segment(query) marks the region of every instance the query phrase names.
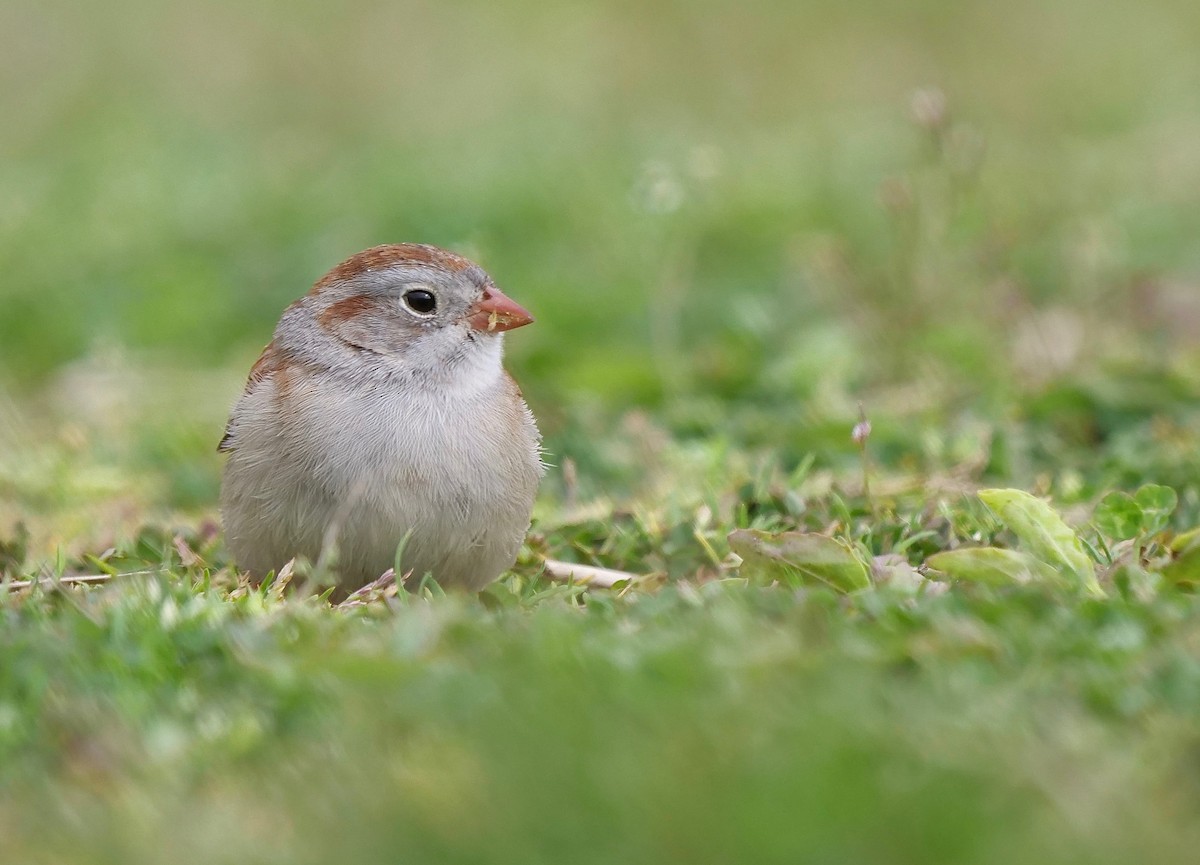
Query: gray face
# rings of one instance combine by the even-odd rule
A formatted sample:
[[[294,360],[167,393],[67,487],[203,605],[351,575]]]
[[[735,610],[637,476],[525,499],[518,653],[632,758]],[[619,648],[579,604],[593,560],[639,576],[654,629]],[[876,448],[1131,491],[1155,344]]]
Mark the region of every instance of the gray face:
[[[383,313],[398,313],[399,327],[407,327],[413,333],[459,325],[466,326],[465,319],[473,305],[478,303],[490,281],[481,269],[473,266],[456,272],[448,272],[443,269],[409,265],[392,268],[378,275],[378,283],[366,286],[364,294],[369,292],[384,302]]]
[[[475,347],[495,343],[501,335],[473,329],[467,318],[473,307],[482,299],[489,280],[480,268],[473,266],[453,272],[423,265],[397,265],[382,270],[363,273],[344,281],[327,286],[316,295],[318,307],[314,312],[321,327],[347,347],[384,356],[393,362],[412,370],[441,366],[452,367],[468,359]]]

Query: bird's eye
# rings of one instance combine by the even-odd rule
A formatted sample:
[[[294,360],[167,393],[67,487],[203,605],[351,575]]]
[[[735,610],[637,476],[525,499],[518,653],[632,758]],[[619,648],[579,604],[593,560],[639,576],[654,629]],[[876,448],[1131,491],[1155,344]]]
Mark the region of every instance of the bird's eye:
[[[432,293],[428,291],[419,289],[415,289],[407,292],[403,295],[404,302],[410,309],[419,314],[424,315],[432,314],[436,309],[437,304],[436,299]]]

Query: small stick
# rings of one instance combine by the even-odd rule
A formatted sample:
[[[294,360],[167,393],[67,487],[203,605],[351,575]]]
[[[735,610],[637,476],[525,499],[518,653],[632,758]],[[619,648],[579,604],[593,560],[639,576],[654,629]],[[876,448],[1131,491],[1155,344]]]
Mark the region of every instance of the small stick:
[[[863,490],[872,518],[876,518],[876,510],[870,487],[870,462],[867,450],[867,443],[872,431],[872,426],[867,416],[862,401],[859,405],[859,421],[852,430],[852,440],[859,449],[863,475]]]
[[[160,572],[156,570],[144,570],[115,574],[81,575],[58,577],[40,577],[35,579],[4,582],[0,580],[0,589],[5,587],[11,590],[18,590],[30,588],[36,585],[58,586],[63,585],[93,585],[109,581],[116,577],[123,577],[153,574]]]
[[[571,582],[591,586],[609,588],[620,582],[628,581],[633,582],[639,580],[639,575],[628,572],[549,559],[544,560],[545,573],[552,579],[564,582]]]

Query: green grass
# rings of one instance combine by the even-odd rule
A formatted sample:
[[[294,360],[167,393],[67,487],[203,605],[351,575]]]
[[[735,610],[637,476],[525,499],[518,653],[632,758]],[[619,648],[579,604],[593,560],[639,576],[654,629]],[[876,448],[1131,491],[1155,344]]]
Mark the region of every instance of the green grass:
[[[116,572],[102,587],[0,589],[0,861],[41,863],[276,862],[1191,862],[1200,818],[1200,551],[1186,533],[1200,525],[1200,87],[1200,7],[1190,2],[841,3],[463,4],[121,3],[0,4],[0,441],[0,577]],[[214,520],[224,416],[281,309],[338,260],[375,242],[435,242],[475,256],[539,321],[508,340],[509,362],[542,423],[552,464],[515,570],[476,599],[427,591],[340,610],[307,595],[239,587]],[[625,570],[645,578],[611,591],[553,584],[541,571],[546,556]],[[1049,500],[1066,525],[1022,499],[1032,523],[984,506],[979,489],[1016,488]],[[1015,569],[1005,581],[945,552],[991,546]],[[869,574],[870,588],[846,596],[824,585],[834,569]],[[789,551],[783,563],[733,553],[748,536]],[[873,425],[864,455],[850,438],[861,409]],[[821,561],[795,532],[836,538]],[[934,583],[938,562],[965,579]]]
[[[1040,591],[981,597],[946,596],[913,606],[883,591],[848,606],[829,594],[747,590],[717,583],[621,599],[593,596],[584,608],[561,596],[497,601],[493,609],[462,599],[421,600],[384,615],[337,615],[314,603],[241,600],[156,581],[107,595],[95,591],[56,611],[53,598],[33,598],[6,614],[4,692],[13,703],[4,728],[7,786],[5,841],[10,861],[159,861],[167,852],[183,861],[529,861],[696,860],[1003,861],[1019,853],[1040,861],[1187,861],[1195,842],[1194,718],[1200,699],[1194,603],[1177,597],[1148,604],[1065,602]]]

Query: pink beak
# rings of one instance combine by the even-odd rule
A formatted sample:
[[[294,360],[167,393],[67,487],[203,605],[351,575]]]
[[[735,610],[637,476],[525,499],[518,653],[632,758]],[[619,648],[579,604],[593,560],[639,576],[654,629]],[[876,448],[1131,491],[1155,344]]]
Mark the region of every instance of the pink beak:
[[[476,330],[492,332],[511,330],[532,323],[534,319],[529,312],[509,298],[492,285],[484,289],[483,297],[469,311],[466,317],[467,322]]]

